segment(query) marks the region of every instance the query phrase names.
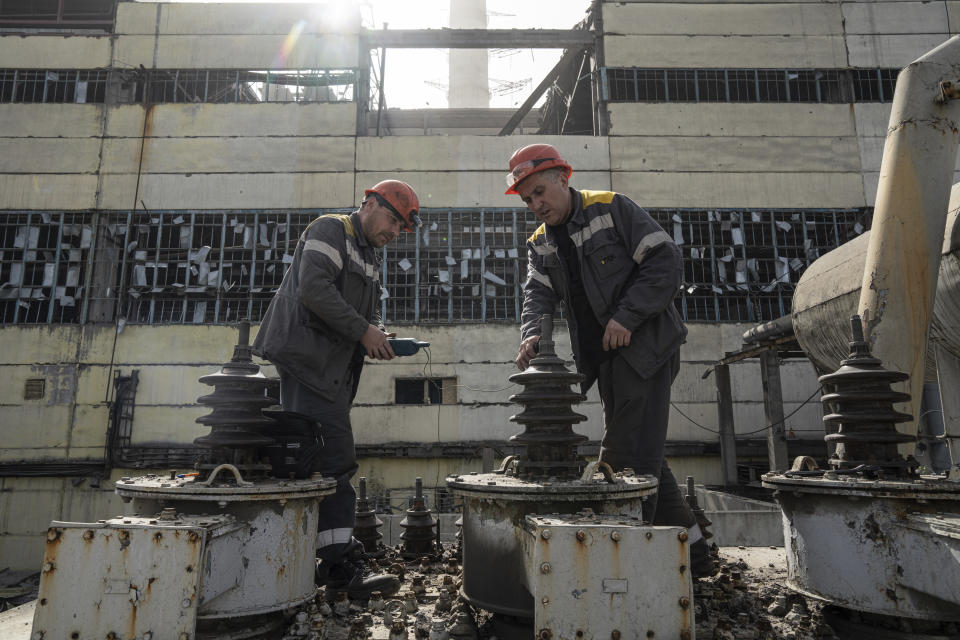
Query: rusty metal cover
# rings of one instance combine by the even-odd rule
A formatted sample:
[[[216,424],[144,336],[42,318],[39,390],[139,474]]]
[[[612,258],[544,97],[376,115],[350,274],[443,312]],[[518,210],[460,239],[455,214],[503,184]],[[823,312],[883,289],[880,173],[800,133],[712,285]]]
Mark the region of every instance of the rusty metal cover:
[[[155,519],[129,517],[91,523],[53,522],[48,530],[32,636],[32,640],[57,640],[71,638],[194,638],[201,585],[200,564],[208,538],[218,529],[232,525],[207,516],[205,527],[195,519],[168,525]]]
[[[622,517],[575,514],[554,516],[526,516],[523,526],[528,534],[523,541],[527,561],[528,581],[535,608],[535,634],[537,638],[693,638],[695,633],[692,585],[689,569],[688,531],[682,527],[641,526],[638,521],[624,522]]]

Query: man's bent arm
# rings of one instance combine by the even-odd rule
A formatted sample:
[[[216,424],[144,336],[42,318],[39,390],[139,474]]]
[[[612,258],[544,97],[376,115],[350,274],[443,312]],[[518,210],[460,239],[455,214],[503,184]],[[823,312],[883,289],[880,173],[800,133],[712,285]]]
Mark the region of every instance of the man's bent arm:
[[[663,312],[673,301],[679,291],[683,277],[683,266],[681,252],[672,239],[648,213],[624,196],[618,195],[614,201],[617,206],[613,209],[615,225],[637,265],[636,272],[629,285],[624,288],[612,318],[628,329],[633,331],[649,318]]]
[[[359,341],[366,331],[370,323],[348,304],[337,288],[335,282],[347,259],[345,248],[346,239],[342,224],[335,220],[320,220],[307,230],[300,265],[298,298],[301,303],[333,330],[354,341]]]

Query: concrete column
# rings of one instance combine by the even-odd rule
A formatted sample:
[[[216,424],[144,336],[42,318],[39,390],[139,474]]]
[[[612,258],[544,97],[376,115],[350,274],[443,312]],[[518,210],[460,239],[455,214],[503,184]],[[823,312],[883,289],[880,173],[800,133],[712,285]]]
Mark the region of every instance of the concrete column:
[[[767,432],[768,456],[770,469],[784,471],[789,468],[784,419],[782,391],[778,357],[778,353],[774,350],[767,350],[760,356],[761,372],[765,414],[767,423],[773,425]]]
[[[449,60],[448,102],[450,108],[488,108],[490,99],[488,65],[488,51],[484,49],[450,49]],[[485,0],[450,0],[450,29],[485,29],[487,25],[486,4]]]
[[[718,421],[720,434],[721,461],[723,482],[723,487],[732,487],[738,484],[735,432],[729,365],[719,365],[714,368],[717,391]]]

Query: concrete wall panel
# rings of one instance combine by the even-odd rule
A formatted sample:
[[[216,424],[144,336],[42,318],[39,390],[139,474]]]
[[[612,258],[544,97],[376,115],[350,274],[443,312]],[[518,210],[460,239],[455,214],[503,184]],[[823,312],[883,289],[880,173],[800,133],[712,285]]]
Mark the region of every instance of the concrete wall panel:
[[[358,33],[360,24],[358,9],[344,10],[333,4],[264,3],[254,4],[232,4],[226,12],[220,4],[161,3],[122,3],[118,6],[116,33],[121,34],[142,34],[153,35],[158,26],[161,34],[262,34],[285,35],[292,32],[307,34],[329,32]]]
[[[3,67],[11,69],[93,69],[109,67],[111,63],[111,54],[110,39],[105,36],[87,36],[73,35],[69,36],[41,35],[30,36],[12,35],[0,35],[0,60]]]
[[[812,36],[842,34],[843,24],[839,5],[832,3],[808,4],[728,4],[706,3],[701,4],[669,3],[620,4],[604,3],[603,8],[604,32],[614,34],[667,35],[774,35],[791,34]]]
[[[340,136],[353,136],[356,126],[356,104],[351,102],[338,103],[270,103],[248,104],[159,104],[150,108],[150,119],[147,126],[147,135],[153,137]],[[140,137],[143,133],[143,106],[128,105],[111,108],[108,113],[107,135],[113,137]]]
[[[19,137],[41,137],[74,138],[97,137],[102,133],[102,117],[103,109],[102,105],[82,104],[8,104],[0,104],[0,136]]]
[[[955,35],[960,34],[960,1],[950,0],[945,3],[947,10],[949,31],[951,35]]]
[[[80,327],[75,325],[36,326],[22,325],[4,325],[0,331],[0,351],[3,355],[0,367],[16,365],[29,365],[68,362],[76,361],[78,351],[77,342],[82,334]]]
[[[613,190],[629,194],[641,204],[650,207],[751,207],[802,208],[806,207],[841,208],[864,206],[863,184],[860,173],[691,173],[618,172],[612,174]]]
[[[143,65],[148,68],[179,69],[234,68],[265,69],[295,69],[354,68],[359,66],[359,43],[357,35],[325,34],[301,36],[287,54],[283,55],[286,37],[282,35],[211,35],[200,38],[190,35],[148,36],[118,36],[114,58],[133,66]]]
[[[13,174],[58,174],[62,173],[81,174],[95,174],[98,170],[100,158],[100,138],[69,138],[65,139],[47,138],[0,138],[0,145],[3,149],[0,159],[0,173]]]
[[[834,68],[847,66],[846,48],[840,36],[799,36],[789,35],[767,36],[702,36],[694,38],[687,36],[630,36],[604,35],[605,63],[608,67],[688,68]]]
[[[841,6],[846,34],[942,34],[947,28],[947,8],[945,2],[843,2]]]
[[[826,168],[841,172],[860,171],[860,165],[856,138],[814,137],[665,137],[618,137],[610,139],[612,169],[616,171],[695,171],[761,172],[775,166],[778,172],[819,172]]]
[[[42,210],[46,209],[83,210],[94,208],[96,203],[97,175],[20,175],[0,174],[0,209],[23,209]]]
[[[149,174],[142,176],[137,201],[142,200],[148,208],[160,209],[279,208],[333,208],[354,206],[354,183],[352,174],[334,173],[267,174],[238,174]],[[134,201],[136,178],[135,174],[113,175],[104,176],[104,193],[101,206],[106,209],[129,209]]]
[[[354,157],[354,139],[345,137],[248,137],[244,138],[151,138],[146,141],[143,152],[142,172],[155,174],[172,173],[254,173],[293,174],[336,171],[348,174],[352,172]],[[140,167],[139,161],[141,140],[128,138],[107,140],[104,146],[102,170],[104,174],[117,173],[136,173]]]
[[[885,138],[889,124],[890,115],[892,106],[890,103],[856,103],[854,107],[857,135],[861,137],[878,137]]]
[[[607,138],[587,136],[438,136],[422,137],[357,137],[357,171],[497,171],[506,176],[509,158],[516,149],[529,144],[538,143],[554,144],[576,171],[607,171],[610,166]]]
[[[854,112],[849,105],[817,104],[752,104],[690,103],[616,103],[608,105],[611,119],[611,136],[655,136],[666,135],[689,136],[790,136],[840,137],[856,135]]]
[[[522,201],[515,195],[504,195],[506,170],[494,172],[463,171],[459,172],[358,172],[356,176],[356,202],[360,201],[364,189],[384,179],[393,178],[404,180],[413,186],[419,197],[421,207],[474,207],[478,206],[499,207],[523,207]],[[574,172],[571,184],[577,188],[601,190],[610,189],[610,174],[606,172],[586,172]]]
[[[846,39],[849,52],[849,66],[872,68],[878,67],[895,68],[902,68],[946,41],[948,37],[945,23],[941,34],[905,35],[848,35]]]

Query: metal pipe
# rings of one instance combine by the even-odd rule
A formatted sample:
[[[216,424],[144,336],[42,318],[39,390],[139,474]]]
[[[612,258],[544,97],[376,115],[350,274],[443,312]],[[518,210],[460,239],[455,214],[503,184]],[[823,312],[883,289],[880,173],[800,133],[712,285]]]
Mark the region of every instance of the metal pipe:
[[[960,37],[955,36],[907,66],[898,77],[881,167],[873,223],[857,310],[865,322],[870,349],[888,368],[909,373],[909,390],[912,400],[905,405],[913,420],[900,428],[904,433],[914,433],[922,395],[927,340],[929,332],[951,185],[960,135],[960,95],[954,88],[960,76]]]

